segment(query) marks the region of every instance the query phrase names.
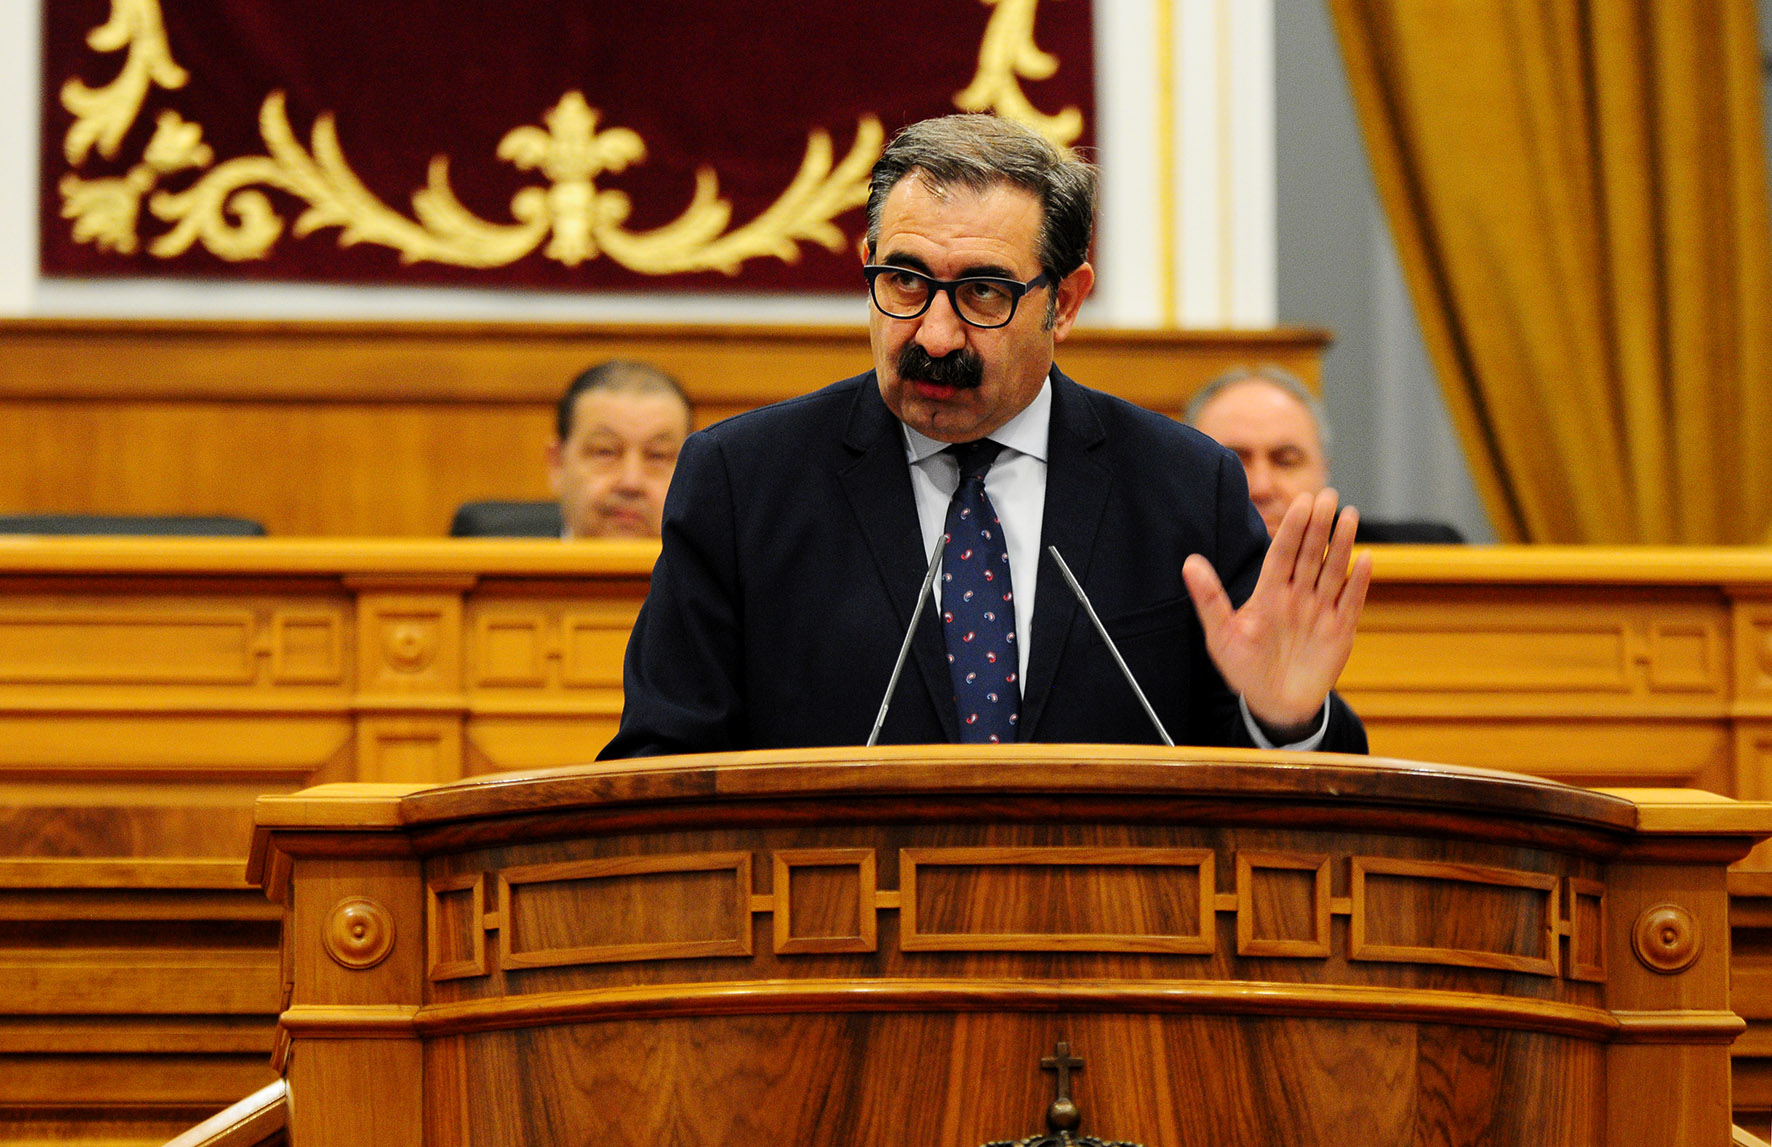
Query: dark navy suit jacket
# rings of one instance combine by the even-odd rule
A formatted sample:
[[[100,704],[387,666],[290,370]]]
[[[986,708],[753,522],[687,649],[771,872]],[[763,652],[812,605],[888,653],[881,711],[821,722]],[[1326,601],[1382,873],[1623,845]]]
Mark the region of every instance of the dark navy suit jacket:
[[[927,565],[901,430],[869,372],[804,396],[733,417],[691,437],[682,452],[665,507],[661,557],[626,651],[624,717],[604,757],[866,743]],[[1254,586],[1268,540],[1235,455],[1173,420],[1078,385],[1054,368],[1046,498],[1040,564],[1019,736],[1024,742],[1159,743],[1159,738],[1045,549],[1055,544],[1081,583],[1177,744],[1250,745],[1235,699],[1206,655],[1202,631],[1180,575],[1184,558],[1197,551],[1213,562],[1234,601],[1244,601]],[[960,740],[937,610],[926,607],[880,743],[940,743]],[[1365,731],[1346,705],[1332,697],[1326,751],[1364,752]]]

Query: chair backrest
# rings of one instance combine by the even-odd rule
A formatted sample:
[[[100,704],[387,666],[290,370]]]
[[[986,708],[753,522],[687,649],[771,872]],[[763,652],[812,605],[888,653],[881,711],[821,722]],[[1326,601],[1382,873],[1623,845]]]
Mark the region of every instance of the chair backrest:
[[[1463,544],[1466,540],[1457,528],[1447,523],[1428,520],[1387,520],[1361,518],[1355,541],[1361,544]]]
[[[564,525],[558,504],[551,501],[479,501],[464,504],[456,511],[449,534],[456,537],[563,537]]]
[[[0,534],[142,536],[262,536],[267,532],[261,523],[248,519],[228,516],[45,514],[22,514],[18,515],[0,515]]]

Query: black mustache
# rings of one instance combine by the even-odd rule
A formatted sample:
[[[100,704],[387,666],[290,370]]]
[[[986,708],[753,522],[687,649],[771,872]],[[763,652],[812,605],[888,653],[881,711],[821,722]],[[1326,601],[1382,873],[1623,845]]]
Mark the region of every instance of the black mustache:
[[[981,357],[966,347],[939,358],[933,358],[919,345],[913,341],[907,343],[898,355],[897,372],[902,380],[927,382],[959,389],[976,389],[981,386],[984,365]]]

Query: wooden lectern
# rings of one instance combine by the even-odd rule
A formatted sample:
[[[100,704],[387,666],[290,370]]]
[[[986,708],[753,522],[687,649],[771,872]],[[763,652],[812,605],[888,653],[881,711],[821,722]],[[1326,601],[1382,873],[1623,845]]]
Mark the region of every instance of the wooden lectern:
[[[925,747],[686,756],[505,775],[435,787],[337,784],[259,800],[251,876],[285,907],[280,1063],[287,1081],[287,1135],[295,1147],[545,1147],[590,1144],[835,1147],[1099,1141],[1162,1147],[1385,1144],[1718,1145],[1731,1141],[1728,1045],[1744,1025],[1729,1008],[1726,866],[1772,832],[1772,807],[1673,789],[1601,793],[1508,773],[1332,755],[1097,746]]]

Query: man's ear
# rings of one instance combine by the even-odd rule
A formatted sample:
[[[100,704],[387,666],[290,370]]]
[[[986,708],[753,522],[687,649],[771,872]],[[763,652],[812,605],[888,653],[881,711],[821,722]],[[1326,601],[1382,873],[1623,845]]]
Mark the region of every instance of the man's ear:
[[[1058,304],[1052,327],[1055,341],[1062,341],[1069,333],[1082,303],[1092,291],[1094,280],[1092,264],[1084,262],[1061,282],[1057,289]]]
[[[872,249],[865,235],[858,240],[858,250],[864,267],[872,262]]]
[[[546,452],[546,461],[550,488],[556,497],[561,493],[563,482],[563,443],[556,437],[551,440]]]

